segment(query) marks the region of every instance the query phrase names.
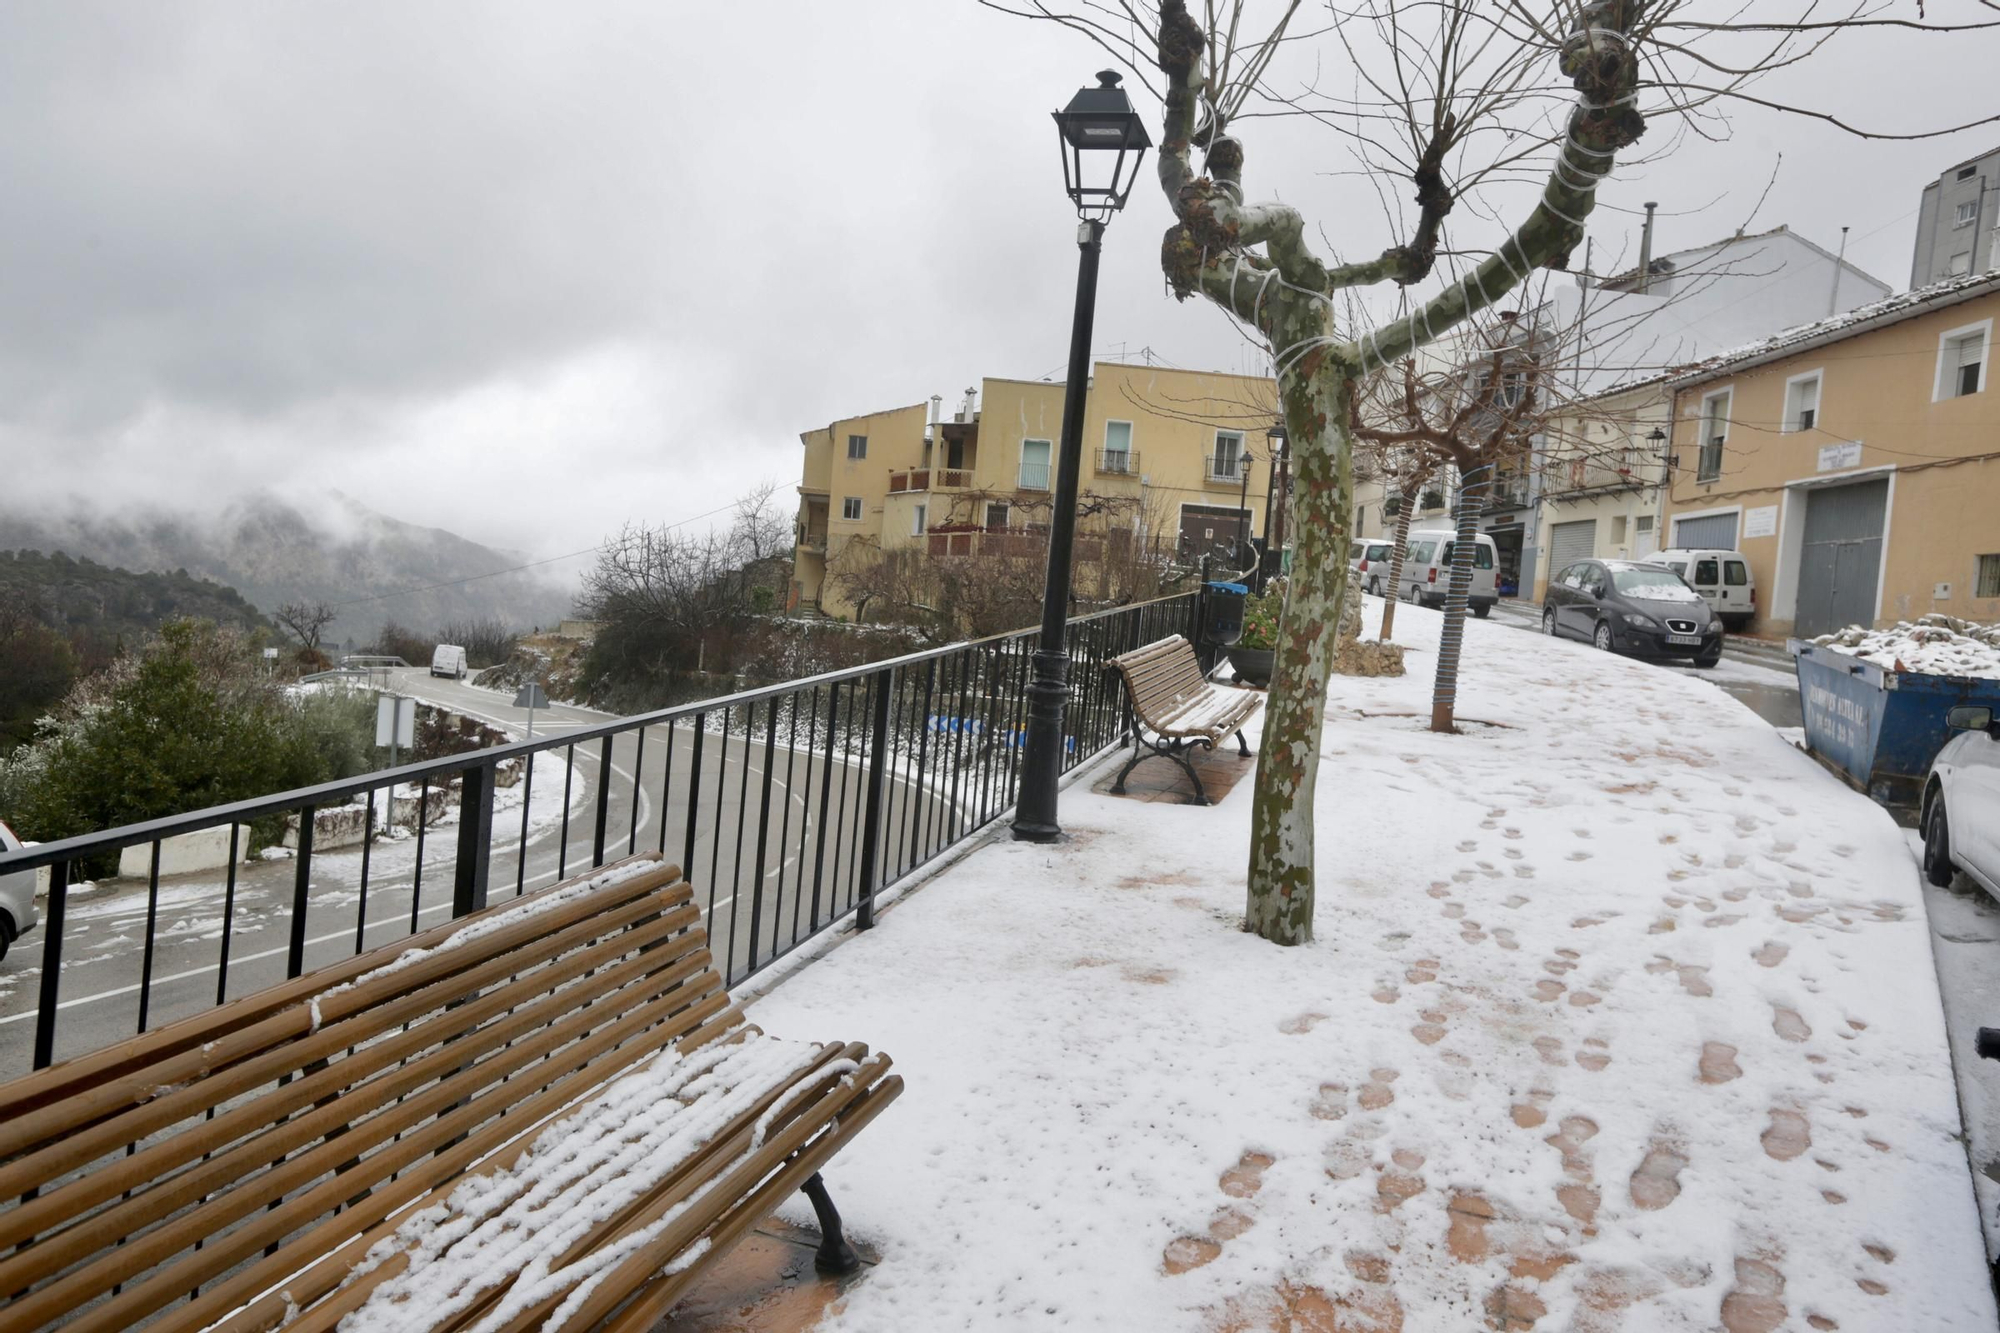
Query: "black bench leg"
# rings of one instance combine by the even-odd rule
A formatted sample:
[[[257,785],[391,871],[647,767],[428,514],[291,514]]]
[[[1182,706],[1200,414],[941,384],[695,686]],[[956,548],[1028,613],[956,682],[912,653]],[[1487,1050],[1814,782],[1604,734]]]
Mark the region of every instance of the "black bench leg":
[[[822,1274],[837,1275],[850,1274],[861,1267],[860,1257],[845,1240],[841,1219],[830,1197],[820,1173],[815,1172],[801,1187],[814,1209],[823,1239],[815,1255],[815,1269]]]
[[[1141,744],[1135,732],[1133,744],[1135,752],[1133,756],[1120,770],[1110,790],[1110,794],[1121,795],[1126,794],[1126,779],[1130,772],[1143,760],[1152,756]]]
[[[1200,777],[1188,757],[1192,747],[1177,746],[1165,753],[1180,765],[1189,777],[1194,789],[1194,795],[1190,803],[1200,806],[1205,806],[1210,804]]]
[[[1244,757],[1251,757],[1252,753],[1242,730],[1238,730],[1235,735],[1239,745],[1240,756]]]

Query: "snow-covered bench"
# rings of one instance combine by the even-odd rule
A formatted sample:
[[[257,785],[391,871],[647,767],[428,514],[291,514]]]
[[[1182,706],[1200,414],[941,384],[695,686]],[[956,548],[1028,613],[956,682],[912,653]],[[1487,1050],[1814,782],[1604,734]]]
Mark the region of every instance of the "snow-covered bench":
[[[744,1022],[715,969],[690,889],[674,866],[643,856],[446,925],[0,1087],[0,1260],[6,1328],[205,1330],[651,1328],[709,1265],[796,1189],[806,1191],[821,1219],[820,1267],[843,1272],[857,1263],[818,1175],[821,1165],[902,1090],[885,1057],[862,1046],[778,1041]]]
[[[1191,644],[1176,634],[1114,658],[1110,663],[1122,677],[1135,723],[1131,728],[1135,753],[1118,774],[1111,791],[1123,794],[1127,775],[1143,760],[1155,757],[1171,758],[1187,772],[1194,789],[1193,805],[1209,804],[1201,779],[1186,755],[1196,745],[1213,751],[1216,742],[1234,732],[1243,756],[1252,754],[1240,729],[1261,704],[1260,696],[1249,691],[1226,689],[1206,681]]]

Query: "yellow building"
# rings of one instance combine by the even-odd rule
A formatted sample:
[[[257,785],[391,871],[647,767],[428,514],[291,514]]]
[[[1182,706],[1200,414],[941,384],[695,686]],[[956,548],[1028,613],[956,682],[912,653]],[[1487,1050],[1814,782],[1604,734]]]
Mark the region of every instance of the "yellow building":
[[[804,433],[793,598],[795,608],[848,617],[854,608],[839,588],[838,571],[886,551],[917,547],[941,557],[1040,547],[1049,521],[1065,393],[1060,383],[986,377],[950,410],[940,400],[844,419]],[[1079,493],[1079,554],[1095,542],[1138,541],[1197,557],[1243,537],[1262,537],[1271,472],[1271,429],[1277,422],[1276,389],[1271,379],[1098,361],[1086,397]]]
[[[2000,620],[2000,389],[1990,377],[1994,323],[2000,312],[2000,273],[1924,288],[1778,335],[1671,380],[1673,475],[1668,501],[1668,546],[1737,548],[1747,555],[1756,583],[1759,634],[1809,636],[1856,623],[1891,622],[1934,611],[1980,620]]]

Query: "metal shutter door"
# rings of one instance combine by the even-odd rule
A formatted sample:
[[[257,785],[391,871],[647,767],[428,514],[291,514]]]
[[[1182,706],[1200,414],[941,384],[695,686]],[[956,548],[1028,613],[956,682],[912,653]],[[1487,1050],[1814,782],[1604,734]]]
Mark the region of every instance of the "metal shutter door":
[[[1738,514],[1728,513],[1689,519],[1674,519],[1671,547],[1675,549],[1714,549],[1727,550],[1736,549]]]
[[[1551,533],[1550,562],[1551,576],[1573,562],[1594,556],[1594,543],[1597,524],[1595,518],[1552,525]]]

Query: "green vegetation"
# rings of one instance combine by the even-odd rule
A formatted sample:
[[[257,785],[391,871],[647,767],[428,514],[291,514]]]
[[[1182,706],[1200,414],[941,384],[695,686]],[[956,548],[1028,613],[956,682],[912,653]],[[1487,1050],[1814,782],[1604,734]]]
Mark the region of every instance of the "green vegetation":
[[[373,695],[340,691],[299,693],[267,680],[254,640],[240,631],[202,620],[175,619],[140,650],[79,681],[40,727],[37,737],[0,762],[0,812],[22,837],[44,841],[349,776],[373,767]],[[276,820],[257,829],[261,841],[277,836]]]

